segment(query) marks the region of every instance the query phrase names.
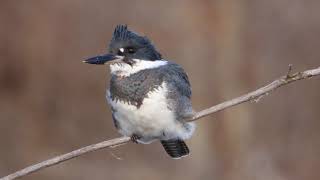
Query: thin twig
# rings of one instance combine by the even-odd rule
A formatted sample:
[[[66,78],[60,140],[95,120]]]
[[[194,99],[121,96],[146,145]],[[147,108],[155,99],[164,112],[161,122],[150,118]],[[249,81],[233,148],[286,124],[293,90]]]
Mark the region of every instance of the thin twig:
[[[291,75],[291,66],[289,66],[289,71],[287,75],[283,76],[267,85],[254,91],[244,95],[219,104],[198,112],[194,114],[192,118],[185,120],[188,121],[193,121],[225,109],[248,101],[257,100],[274,90],[282,86],[295,81],[301,80],[315,76],[320,75],[320,67],[314,69],[296,73]],[[9,175],[0,179],[1,180],[10,180],[15,179],[54,165],[68,160],[90,152],[94,151],[108,147],[114,147],[119,145],[124,144],[130,141],[130,137],[121,137],[109,140],[99,143],[87,146],[59,156],[53,158],[30,166]]]
[[[291,64],[287,65],[289,66],[288,71],[286,77],[289,78],[290,78],[292,70],[293,65]]]

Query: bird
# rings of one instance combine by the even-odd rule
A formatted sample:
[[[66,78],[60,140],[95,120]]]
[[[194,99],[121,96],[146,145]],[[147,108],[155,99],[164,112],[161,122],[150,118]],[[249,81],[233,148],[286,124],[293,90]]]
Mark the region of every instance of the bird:
[[[184,140],[191,138],[195,130],[195,126],[194,122],[186,122],[185,119],[193,117],[194,112],[191,102],[191,86],[187,74],[181,66],[171,61],[162,58],[162,56],[151,41],[147,36],[143,36],[129,29],[127,25],[119,24],[115,28],[109,44],[107,54],[100,55],[86,59],[84,62],[90,64],[102,65],[106,64],[110,66],[110,71],[111,75],[109,87],[106,92],[106,99],[111,108],[113,122],[115,127],[121,135],[130,137],[134,143],[148,144],[155,141],[160,141],[164,149],[171,158],[178,159],[188,155],[190,151]]]

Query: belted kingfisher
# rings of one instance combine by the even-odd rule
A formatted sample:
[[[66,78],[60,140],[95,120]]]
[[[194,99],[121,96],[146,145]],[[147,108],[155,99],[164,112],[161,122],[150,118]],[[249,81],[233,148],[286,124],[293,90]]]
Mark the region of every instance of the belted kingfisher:
[[[191,87],[187,75],[184,71],[178,64],[162,59],[161,55],[146,36],[142,36],[128,29],[126,25],[117,25],[115,29],[109,45],[109,50],[108,54],[98,56],[90,58],[83,62],[93,64],[110,64],[111,76],[110,87],[107,91],[106,99],[111,108],[113,121],[116,128],[122,135],[131,137],[134,142],[139,143],[148,144],[155,140],[160,140],[165,150],[172,158],[177,159],[189,154],[189,150],[184,140],[190,138],[195,129],[195,124],[190,122],[184,122],[184,119],[193,116],[193,111],[191,103]]]

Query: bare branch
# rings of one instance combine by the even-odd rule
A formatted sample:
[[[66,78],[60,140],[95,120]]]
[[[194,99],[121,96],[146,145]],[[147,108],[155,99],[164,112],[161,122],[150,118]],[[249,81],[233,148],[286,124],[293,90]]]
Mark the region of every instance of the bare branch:
[[[296,73],[291,75],[290,73],[293,65],[289,65],[289,70],[287,74],[288,75],[283,76],[267,85],[249,93],[241,96],[219,104],[211,107],[202,111],[195,113],[193,117],[187,120],[188,121],[194,121],[200,118],[207,116],[211,114],[225,109],[245,102],[260,99],[274,90],[282,86],[290,83],[295,81],[304,79],[319,75],[320,73],[320,67],[314,69]]]
[[[282,86],[290,83],[296,81],[305,79],[310,78],[314,76],[320,75],[320,67],[314,69],[296,73],[295,74],[291,74],[292,67],[289,64],[289,70],[287,74],[274,81],[267,85],[254,91],[236,98],[232,99],[198,112],[194,114],[192,118],[185,120],[188,121],[193,121],[225,109],[248,101],[257,100],[276,89]],[[90,152],[94,151],[108,147],[114,147],[119,145],[124,144],[130,141],[130,137],[121,137],[109,140],[99,143],[87,146],[73,151],[53,158],[30,166],[9,175],[0,179],[1,180],[10,180],[18,178],[40,170],[68,160]]]
[[[111,147],[120,145],[130,141],[130,137],[121,137],[117,138],[105,141],[95,144],[84,147],[73,151],[47,160],[30,166],[18,171],[0,179],[1,180],[10,180],[18,178],[34,172],[44,168],[49,167],[62,162],[72,159],[81,155],[87,153],[101,149],[108,147]]]

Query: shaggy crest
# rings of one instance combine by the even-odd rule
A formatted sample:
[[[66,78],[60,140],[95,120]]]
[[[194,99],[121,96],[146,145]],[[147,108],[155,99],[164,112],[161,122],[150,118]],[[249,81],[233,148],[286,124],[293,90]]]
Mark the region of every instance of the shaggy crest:
[[[128,31],[127,25],[123,25],[119,24],[121,25],[117,25],[114,31],[112,40],[127,40],[135,36],[139,36],[137,34],[129,30]]]

